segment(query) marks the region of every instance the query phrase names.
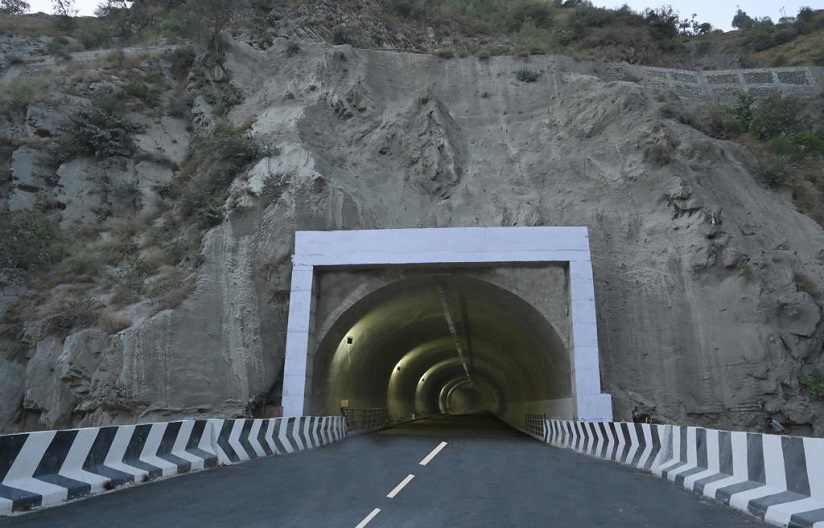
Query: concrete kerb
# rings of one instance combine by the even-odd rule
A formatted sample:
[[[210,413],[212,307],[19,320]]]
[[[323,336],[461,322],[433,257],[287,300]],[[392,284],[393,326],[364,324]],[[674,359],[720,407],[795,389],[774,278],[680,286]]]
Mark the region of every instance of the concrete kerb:
[[[675,483],[689,490],[755,516],[775,525],[796,528],[824,528],[824,439],[807,438],[754,433],[722,431],[695,427],[607,422],[578,422],[547,420],[546,442],[557,447],[570,448],[580,453],[633,466]]]
[[[140,484],[161,478],[243,461],[263,456],[282,455],[319,447],[346,437],[346,426],[342,417],[298,417],[294,418],[219,420],[198,420],[25,433],[0,436],[0,516],[46,507],[115,489],[122,486]]]

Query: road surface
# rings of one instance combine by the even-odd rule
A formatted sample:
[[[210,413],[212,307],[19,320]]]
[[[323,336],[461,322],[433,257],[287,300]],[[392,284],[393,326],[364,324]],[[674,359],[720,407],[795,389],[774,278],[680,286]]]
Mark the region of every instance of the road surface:
[[[174,478],[98,496],[59,507],[0,520],[0,527],[55,528],[89,528],[97,525],[118,528],[394,528],[417,527],[574,528],[587,527],[750,528],[768,526],[643,472],[540,443],[485,417],[444,417],[418,422],[381,433],[365,434],[313,451],[290,456],[270,458]]]

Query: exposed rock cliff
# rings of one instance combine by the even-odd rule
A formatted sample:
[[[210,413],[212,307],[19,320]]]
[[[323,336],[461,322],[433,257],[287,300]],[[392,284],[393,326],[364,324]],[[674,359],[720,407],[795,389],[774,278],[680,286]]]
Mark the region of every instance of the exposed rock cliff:
[[[259,161],[232,184],[225,207],[226,220],[206,235],[193,292],[179,307],[154,314],[133,307],[133,325],[113,335],[89,329],[63,339],[44,334],[31,337],[38,344],[22,359],[0,361],[0,423],[12,420],[18,401],[45,426],[102,423],[194,414],[242,414],[252,398],[276,389],[282,366],[294,230],[457,226],[588,225],[594,260],[604,390],[613,394],[617,419],[643,418],[735,428],[759,427],[766,411],[788,421],[795,433],[824,435],[824,407],[799,388],[798,374],[822,362],[821,285],[824,280],[824,230],[782,197],[754,180],[752,158],[742,146],[709,138],[691,127],[660,118],[659,107],[673,95],[631,82],[602,82],[590,65],[561,57],[532,57],[528,66],[541,74],[534,83],[516,81],[521,59],[502,57],[443,60],[430,55],[376,51],[304,41],[296,53],[284,38],[274,38],[262,51],[240,41],[230,44],[223,67],[244,101],[228,114],[233,122],[252,121],[251,133],[278,152]],[[25,169],[37,156],[22,146],[13,156],[15,197],[35,188],[49,190]],[[128,163],[121,170],[144,182],[147,194],[170,177],[150,162]],[[144,132],[143,149],[170,148],[177,124],[162,119]],[[74,159],[57,171],[57,189],[67,193],[64,175],[77,179],[94,164]],[[65,219],[84,219],[84,207],[70,213],[86,194],[80,189],[64,205]],[[33,126],[47,131],[60,118],[43,116]],[[210,111],[205,100],[192,111],[208,124]],[[155,198],[141,193],[147,205]]]

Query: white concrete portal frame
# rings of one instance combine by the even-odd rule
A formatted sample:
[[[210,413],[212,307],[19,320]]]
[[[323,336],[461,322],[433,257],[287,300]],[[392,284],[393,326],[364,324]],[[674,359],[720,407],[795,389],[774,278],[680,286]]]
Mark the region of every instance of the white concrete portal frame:
[[[575,418],[583,421],[612,420],[612,401],[610,395],[601,393],[594,285],[587,227],[513,227],[509,228],[443,228],[297,232],[292,274],[282,401],[284,416],[303,416],[311,393],[314,333],[315,276],[316,268],[324,269],[414,265],[435,265],[488,264],[492,266],[522,263],[565,263],[569,266],[572,340],[570,350]]]

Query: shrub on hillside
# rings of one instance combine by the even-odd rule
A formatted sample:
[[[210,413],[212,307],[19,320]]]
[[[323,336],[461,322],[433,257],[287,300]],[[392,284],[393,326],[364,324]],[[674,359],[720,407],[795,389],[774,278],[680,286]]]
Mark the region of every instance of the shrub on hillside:
[[[266,149],[246,131],[232,126],[223,121],[215,129],[212,135],[200,144],[191,160],[184,169],[184,178],[189,180],[181,192],[183,212],[190,217],[194,217],[202,226],[211,227],[220,223],[224,217],[220,205],[224,199],[224,193],[238,174],[250,163],[268,154]]]
[[[88,50],[107,47],[111,41],[112,36],[110,32],[103,28],[99,27],[85,27],[83,28],[79,28],[73,32],[72,36],[81,42],[84,48]]]
[[[540,74],[539,72],[530,69],[526,67],[524,67],[516,71],[516,77],[519,81],[527,83],[534,82],[539,78]]]
[[[729,140],[736,138],[746,131],[746,129],[736,115],[728,108],[719,104],[712,106],[706,119],[700,125],[700,130],[710,136],[718,139]]]
[[[817,370],[810,375],[803,374],[799,377],[799,381],[802,387],[814,398],[824,400],[824,371]]]
[[[171,68],[173,77],[180,81],[185,81],[188,77],[191,68],[196,57],[196,51],[190,46],[183,46],[185,47],[176,48],[170,55]]]
[[[0,92],[0,113],[7,114],[11,112],[24,112],[29,104],[35,103],[41,100],[45,95],[45,87],[40,83],[26,79],[21,77],[17,77],[7,84]]]
[[[70,117],[72,125],[67,147],[75,146],[79,152],[100,157],[106,157],[127,154],[132,145],[132,136],[134,128],[124,115],[118,112],[113,112],[97,106],[77,109]]]
[[[31,270],[41,266],[53,263],[60,259],[60,251],[57,245],[57,231],[53,223],[40,213],[30,212],[17,212],[13,213],[0,213],[0,268],[7,268]]]
[[[799,116],[800,106],[799,102],[791,98],[785,98],[778,95],[773,95],[762,101],[754,110],[749,125],[749,131],[753,136],[762,141],[769,140],[779,136],[787,136],[799,130],[800,124]]]

